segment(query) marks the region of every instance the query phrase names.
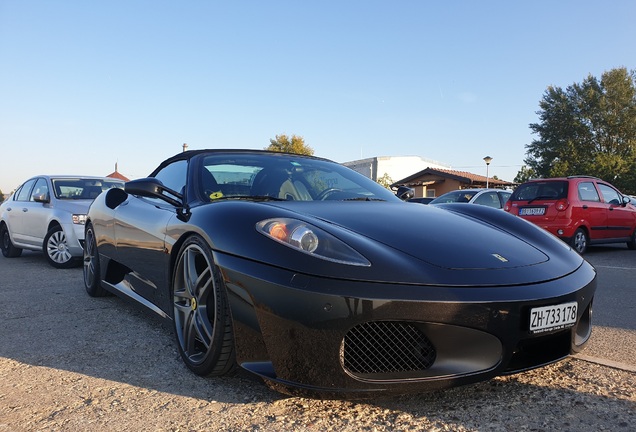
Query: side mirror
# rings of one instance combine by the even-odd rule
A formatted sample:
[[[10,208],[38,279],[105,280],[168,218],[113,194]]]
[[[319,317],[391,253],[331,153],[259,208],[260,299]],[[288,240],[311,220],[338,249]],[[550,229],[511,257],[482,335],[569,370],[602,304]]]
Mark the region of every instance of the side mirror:
[[[634,205],[636,205],[636,203],[630,197],[624,196],[623,195],[622,201],[622,205],[624,208],[627,204],[632,203]]]
[[[50,198],[48,193],[40,193],[42,194],[37,194],[33,196],[33,200],[36,202],[43,203],[45,204],[50,202]]]
[[[397,191],[396,194],[397,197],[405,201],[409,199],[414,197],[414,191],[413,189],[406,186],[399,186]]]
[[[152,177],[129,181],[124,184],[124,191],[129,194],[150,198],[157,198],[167,202],[176,207],[182,207],[183,205],[182,201],[183,197],[181,194],[166,187],[165,187],[161,181]],[[176,197],[176,199],[166,195],[166,193]]]

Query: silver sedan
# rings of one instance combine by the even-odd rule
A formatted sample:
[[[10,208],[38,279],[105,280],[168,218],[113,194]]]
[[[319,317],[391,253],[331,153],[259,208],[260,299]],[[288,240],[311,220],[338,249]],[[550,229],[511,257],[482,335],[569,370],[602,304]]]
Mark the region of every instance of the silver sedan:
[[[22,249],[33,250],[42,250],[50,264],[58,269],[72,267],[83,255],[84,223],[89,206],[102,191],[115,187],[123,188],[123,182],[113,178],[78,176],[55,176],[41,175],[29,179],[24,183],[6,200],[0,206],[0,247],[4,256],[10,258],[21,256]]]

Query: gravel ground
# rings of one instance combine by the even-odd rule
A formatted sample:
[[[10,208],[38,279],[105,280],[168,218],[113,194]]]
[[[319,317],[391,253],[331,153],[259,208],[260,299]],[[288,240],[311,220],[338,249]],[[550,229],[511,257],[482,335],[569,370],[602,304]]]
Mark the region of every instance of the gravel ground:
[[[636,367],[632,352],[618,358],[627,368],[617,368],[575,358],[541,369],[464,387],[409,396],[361,401],[316,400],[284,396],[268,389],[261,381],[245,376],[205,379],[193,375],[183,365],[175,348],[172,332],[158,319],[113,297],[93,299],[84,294],[80,269],[58,270],[49,269],[40,255],[27,255],[17,260],[0,259],[0,431],[222,431],[510,431],[636,431]],[[633,331],[619,332],[615,329],[596,328],[587,354],[597,356],[602,350],[594,351],[612,337],[635,339]]]
[[[421,430],[442,431],[633,431],[636,424],[636,379],[633,373],[611,369],[578,360],[571,360],[536,371],[465,387],[413,396],[362,402],[319,400],[283,397],[257,382],[243,378],[205,379],[194,377],[179,366],[176,356],[167,361],[159,372],[141,363],[122,369],[122,379],[117,381],[49,367],[28,365],[12,360],[0,359],[0,431],[80,431],[84,430],[179,431],[417,431]]]

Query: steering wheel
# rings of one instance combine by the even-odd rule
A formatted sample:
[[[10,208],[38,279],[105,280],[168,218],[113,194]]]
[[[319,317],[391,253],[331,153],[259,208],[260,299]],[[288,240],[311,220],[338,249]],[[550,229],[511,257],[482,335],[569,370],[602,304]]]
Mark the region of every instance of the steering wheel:
[[[328,188],[319,193],[317,197],[317,200],[326,200],[331,195],[338,192],[342,192],[342,189],[336,188]]]

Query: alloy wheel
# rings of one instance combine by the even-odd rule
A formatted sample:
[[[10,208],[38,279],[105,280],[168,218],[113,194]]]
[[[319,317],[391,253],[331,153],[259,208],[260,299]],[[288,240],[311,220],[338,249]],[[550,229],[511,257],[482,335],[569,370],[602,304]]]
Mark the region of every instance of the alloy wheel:
[[[585,252],[587,245],[587,239],[585,233],[579,229],[579,230],[576,231],[573,241],[573,246],[578,253],[582,254]]]
[[[83,271],[85,286],[90,287],[94,286],[96,278],[98,277],[96,273],[95,264],[97,261],[97,250],[93,231],[90,229],[86,231],[85,238],[85,243],[83,255]]]
[[[203,250],[197,244],[190,244],[182,252],[177,263],[173,296],[175,328],[178,340],[184,355],[188,361],[195,365],[204,362],[212,347],[215,329],[214,325],[216,310],[216,294],[212,266]]]

